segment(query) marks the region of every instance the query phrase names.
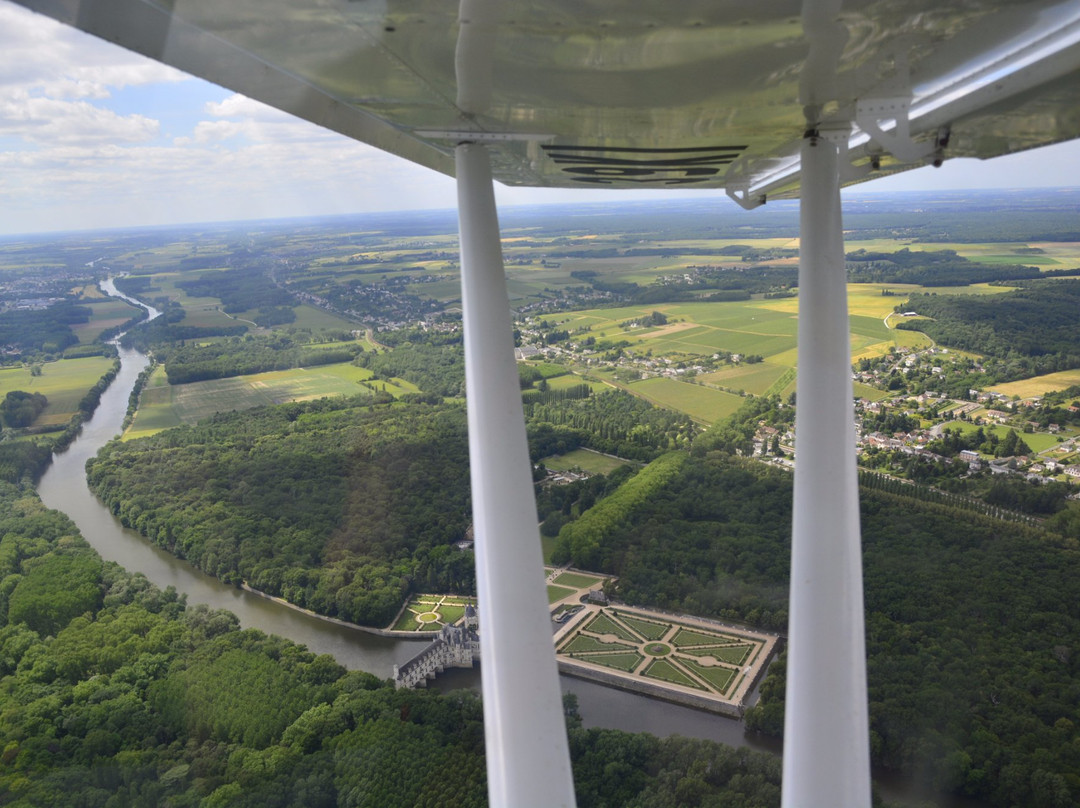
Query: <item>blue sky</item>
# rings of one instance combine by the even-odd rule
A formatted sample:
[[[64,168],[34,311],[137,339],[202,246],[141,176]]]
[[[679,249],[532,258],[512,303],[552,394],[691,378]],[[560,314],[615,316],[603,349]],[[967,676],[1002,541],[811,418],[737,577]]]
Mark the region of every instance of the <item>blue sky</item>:
[[[454,207],[456,190],[451,179],[290,117],[245,98],[137,56],[0,0],[0,234],[390,210]],[[858,187],[859,192],[1080,185],[1080,142],[987,161],[953,160],[940,169],[926,168]],[[657,198],[661,192],[575,191],[496,187],[500,205]],[[717,205],[731,205],[720,192],[701,192],[717,197]]]

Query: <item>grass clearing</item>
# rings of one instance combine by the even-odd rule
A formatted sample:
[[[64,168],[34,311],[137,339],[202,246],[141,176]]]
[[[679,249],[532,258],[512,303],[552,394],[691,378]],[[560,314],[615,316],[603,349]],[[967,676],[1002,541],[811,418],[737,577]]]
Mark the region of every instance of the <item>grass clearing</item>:
[[[358,329],[358,325],[354,322],[309,305],[298,305],[293,308],[296,315],[296,320],[284,327],[307,328],[313,332],[326,331],[352,331]],[[369,351],[372,346],[365,346]]]
[[[1025,433],[1020,429],[1006,425],[989,425],[983,424],[982,428],[985,434],[995,434],[1002,440],[1012,428],[1017,434],[1034,452],[1038,453],[1059,445],[1058,436],[1047,433]],[[965,434],[974,432],[981,427],[966,421],[955,420],[943,424],[946,428],[957,430]]]
[[[104,357],[86,357],[74,359],[65,359],[42,364],[40,377],[31,375],[29,366],[0,368],[0,398],[12,391],[19,390],[31,393],[40,393],[46,396],[48,403],[44,411],[34,422],[34,426],[54,425],[67,423],[77,410],[79,402],[113,365],[113,359]]]
[[[547,592],[549,604],[552,604],[574,594],[578,590],[550,584],[547,587]]]
[[[547,468],[557,471],[566,471],[574,469],[580,469],[585,472],[595,474],[608,474],[623,465],[628,465],[632,462],[602,454],[588,449],[578,449],[566,454],[548,457],[541,460]]]

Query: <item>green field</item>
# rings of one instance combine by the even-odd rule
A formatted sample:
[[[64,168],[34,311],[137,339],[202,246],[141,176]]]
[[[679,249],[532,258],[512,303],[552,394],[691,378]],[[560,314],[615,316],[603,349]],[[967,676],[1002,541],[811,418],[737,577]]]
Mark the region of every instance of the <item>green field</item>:
[[[325,331],[351,331],[358,328],[357,324],[318,308],[307,305],[300,305],[293,308],[297,319],[288,327],[307,328],[314,332]]]
[[[755,364],[743,364],[726,367],[720,370],[699,376],[700,380],[709,384],[736,390],[740,390],[756,395],[765,395],[783,376],[792,370],[787,366],[764,362]]]
[[[331,396],[367,394],[384,391],[395,395],[418,391],[415,386],[403,380],[369,382],[372,372],[345,362],[330,365],[271,372],[169,386],[160,367],[144,392],[136,418],[124,437],[129,439],[150,434],[184,423],[194,423],[215,413],[293,401],[310,400]]]
[[[86,357],[75,359],[66,359],[43,364],[41,376],[32,376],[29,367],[0,368],[0,398],[11,391],[18,390],[45,395],[49,404],[35,422],[34,426],[64,424],[74,415],[81,400],[87,393],[113,365],[113,359],[102,357]]]
[[[699,377],[705,385],[759,395],[774,394],[785,397],[795,390],[795,377],[789,374],[798,361],[796,344],[798,297],[723,303],[670,303],[568,312],[547,319],[570,332],[580,329],[601,343],[629,342],[632,353],[690,360],[719,352],[762,355],[764,362],[722,367]],[[905,292],[936,290],[901,284],[848,284],[848,298],[853,359],[881,356],[894,347],[926,347],[933,343],[925,334],[887,327],[885,320],[905,299]],[[631,382],[625,389],[655,404],[686,413],[700,422],[709,423],[732,414],[741,403],[737,397],[723,391],[668,378]],[[1001,294],[1007,287],[978,286],[950,288],[949,293],[978,294]],[[660,326],[637,326],[656,310],[667,316],[668,323]],[[859,388],[864,398],[881,397],[875,390]],[[903,246],[891,243],[891,250]]]
[[[541,461],[549,469],[557,471],[566,471],[575,469],[594,474],[606,474],[623,465],[627,465],[631,462],[612,457],[587,449],[578,449],[562,455],[546,457]]]
[[[701,422],[711,423],[731,415],[743,404],[743,398],[737,395],[669,378],[659,377],[632,383],[626,388],[631,392],[657,405],[682,412]]]

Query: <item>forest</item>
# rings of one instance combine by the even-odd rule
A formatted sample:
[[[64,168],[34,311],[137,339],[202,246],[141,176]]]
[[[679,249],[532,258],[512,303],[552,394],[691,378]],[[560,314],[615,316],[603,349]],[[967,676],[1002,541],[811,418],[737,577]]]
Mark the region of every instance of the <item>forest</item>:
[[[292,307],[296,302],[288,292],[274,284],[264,269],[257,267],[242,267],[225,270],[209,270],[201,272],[194,279],[176,282],[178,287],[194,297],[213,297],[221,299],[225,313],[234,314],[256,309],[269,311],[279,307]]]
[[[352,361],[363,348],[354,343],[326,347],[309,345],[296,337],[280,333],[270,335],[231,337],[209,343],[164,343],[155,348],[155,357],[165,365],[167,379],[171,385],[286,369]]]
[[[487,805],[481,704],[476,693],[399,690],[367,673],[346,671],[327,655],[317,656],[286,640],[240,627],[231,613],[186,606],[185,597],[100,560],[64,515],[45,509],[30,488],[0,482],[0,690],[5,708],[0,712],[0,804],[89,808],[414,808]],[[583,728],[572,698],[565,709],[580,807],[779,805],[780,762],[775,756],[728,748],[714,743]]]
[[[389,624],[409,591],[473,592],[475,586],[472,555],[454,549],[470,522],[464,409],[459,405],[412,403],[373,405],[367,396],[350,399],[323,400],[218,415],[192,427],[182,427],[137,441],[110,444],[87,467],[91,488],[125,524],[224,582],[247,584],[325,615],[379,627]]]
[[[43,354],[55,355],[61,353],[67,348],[80,342],[71,330],[71,326],[88,322],[92,313],[88,307],[79,305],[69,299],[54,303],[45,308],[33,309],[11,309],[0,313],[0,345],[9,346],[17,351],[17,355],[8,354],[8,359],[27,359]]]
[[[1009,286],[1021,286],[1013,291],[991,296],[914,294],[903,307],[930,319],[909,320],[898,324],[898,328],[922,331],[938,342],[947,346],[1014,361],[1016,378],[1080,367],[1080,335],[1076,328],[1077,313],[1080,309],[1080,280],[1050,280],[1033,282],[1011,282]]]
[[[958,256],[954,250],[927,251],[911,251],[907,248],[894,252],[873,252],[862,249],[846,254],[849,281],[857,283],[899,283],[941,287],[959,287],[977,283],[1037,278],[1042,274],[1037,267],[1015,265],[983,264]]]

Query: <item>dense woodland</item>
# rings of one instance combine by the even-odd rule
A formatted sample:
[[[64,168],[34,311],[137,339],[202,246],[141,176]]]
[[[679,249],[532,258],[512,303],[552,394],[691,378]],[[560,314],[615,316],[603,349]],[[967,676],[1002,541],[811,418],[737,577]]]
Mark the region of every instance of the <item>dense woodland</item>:
[[[448,397],[465,397],[464,353],[461,336],[457,334],[441,339],[420,339],[419,335],[398,344],[389,352],[366,352],[356,358],[356,364],[371,370],[380,378],[399,377],[411,382],[426,392]]]
[[[258,309],[271,310],[277,307],[291,307],[296,302],[288,292],[274,284],[264,269],[252,267],[244,267],[226,270],[210,270],[201,272],[192,280],[177,281],[177,286],[193,297],[213,297],[221,300],[225,312],[232,314]]]
[[[295,337],[284,334],[277,333],[266,336],[232,337],[210,343],[162,344],[155,349],[155,359],[165,364],[167,378],[171,385],[271,371],[352,361],[362,349],[358,344],[327,345],[310,345]]]
[[[454,549],[470,522],[464,409],[460,405],[400,404],[371,405],[367,397],[293,404],[216,416],[194,427],[182,427],[139,441],[110,444],[88,468],[90,486],[122,520],[168,550],[227,582],[243,582],[317,612],[367,625],[386,626],[409,591],[474,591],[473,555]]]
[[[922,331],[941,344],[1006,360],[1013,364],[1012,379],[1080,367],[1080,332],[1076,329],[1077,313],[1080,309],[1080,280],[1055,280],[1009,284],[1023,287],[1000,295],[982,296],[970,295],[950,296],[930,294],[913,294],[904,307],[928,318],[902,322],[897,327]]]
[[[651,460],[664,451],[676,448],[688,448],[698,430],[689,416],[654,406],[626,392],[613,390],[581,398],[547,401],[526,395],[525,414],[533,435],[534,446],[539,446],[538,441],[549,437],[557,442],[535,453],[534,461],[542,457],[567,451],[580,446],[634,460]]]
[[[71,326],[88,322],[92,310],[69,299],[57,302],[45,308],[33,309],[13,309],[0,313],[0,345],[19,352],[7,358],[32,358],[43,354],[52,355],[60,354],[66,349],[77,344],[79,340],[71,330]]]
[[[971,284],[1010,280],[1038,278],[1042,272],[1036,267],[1017,265],[983,264],[960,257],[954,250],[926,251],[913,252],[907,249],[894,252],[871,252],[861,249],[847,254],[848,278],[853,283],[900,283],[939,287],[966,286]]]

